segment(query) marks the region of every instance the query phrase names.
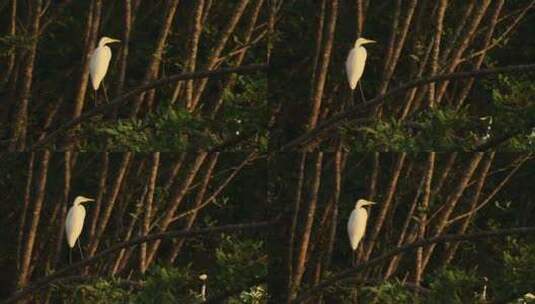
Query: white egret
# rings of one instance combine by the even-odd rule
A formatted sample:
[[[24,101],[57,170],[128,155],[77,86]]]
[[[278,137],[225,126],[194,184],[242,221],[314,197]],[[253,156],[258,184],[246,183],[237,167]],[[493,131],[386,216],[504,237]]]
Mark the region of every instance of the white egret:
[[[120,42],[120,40],[115,39],[104,36],[100,40],[96,49],[92,52],[90,56],[89,67],[89,72],[91,77],[91,81],[95,94],[95,102],[96,100],[96,93],[99,87],[107,72],[112,55],[111,49],[105,44]],[[104,86],[104,93],[107,101],[106,91]]]
[[[68,244],[71,250],[73,248],[80,235],[82,231],[85,217],[86,213],[85,209],[81,203],[93,201],[95,200],[81,196],[77,196],[74,201],[72,206],[69,210],[67,214],[65,225],[66,239]],[[80,253],[83,258],[80,242],[78,242]],[[70,261],[71,259],[71,252],[69,252]]]
[[[355,208],[351,214],[347,225],[347,229],[351,247],[355,255],[354,256],[353,264],[355,264],[356,251],[361,240],[365,232],[368,215],[367,210],[363,207],[375,204],[375,202],[368,201],[363,199],[359,199],[356,203]]]
[[[203,302],[206,302],[206,288],[207,274],[201,274],[199,277],[199,278],[202,282],[201,293],[201,298]]]
[[[346,60],[346,71],[349,84],[352,91],[355,89],[359,81],[362,76],[365,66],[367,56],[367,52],[363,45],[370,43],[374,43],[376,42],[362,37],[357,39],[354,46],[351,50]],[[362,88],[360,84],[360,88],[363,100],[364,102],[364,96]]]

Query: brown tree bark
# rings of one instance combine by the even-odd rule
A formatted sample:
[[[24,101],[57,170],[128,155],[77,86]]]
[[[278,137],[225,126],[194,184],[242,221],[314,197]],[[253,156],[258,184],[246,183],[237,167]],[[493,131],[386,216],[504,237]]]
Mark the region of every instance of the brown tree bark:
[[[64,154],[64,173],[63,194],[61,204],[61,211],[59,214],[59,228],[56,234],[55,250],[49,261],[49,265],[46,269],[55,269],[59,263],[61,255],[61,249],[63,248],[64,242],[63,244],[64,236],[66,215],[71,201],[69,201],[70,192],[72,176],[73,169],[72,167],[73,163],[71,162],[73,151],[66,151]]]
[[[126,76],[126,71],[128,59],[130,39],[132,30],[133,9],[131,0],[124,0],[124,22],[124,27],[121,44],[121,52],[119,58],[120,58],[118,68],[119,72],[116,86],[115,95],[118,96],[123,93],[124,84]]]
[[[198,152],[195,156],[190,168],[181,185],[177,189],[171,200],[167,209],[163,212],[164,216],[159,225],[159,231],[162,232],[166,231],[170,224],[171,224],[176,212],[182,201],[188,191],[190,186],[197,174],[207,155],[207,152]],[[156,240],[149,248],[147,252],[147,266],[151,263],[155,257],[157,251],[162,240]]]
[[[443,210],[440,215],[435,226],[433,233],[434,236],[438,236],[443,233],[447,225],[447,222],[453,210],[457,204],[464,192],[474,172],[483,156],[483,153],[476,153],[471,159],[467,167],[460,178],[455,190],[452,193],[446,203],[442,206]],[[435,247],[435,243],[428,248],[424,250],[422,261],[422,271],[424,271],[429,261]]]
[[[80,73],[80,77],[75,91],[74,102],[73,118],[78,118],[83,111],[89,78],[89,62],[90,56],[96,45],[102,9],[102,0],[92,0],[88,14],[84,37],[85,39],[84,53],[82,59],[82,67]]]
[[[313,93],[311,97],[311,109],[307,126],[307,129],[312,129],[316,127],[319,118],[325,84],[329,68],[335,33],[338,11],[338,0],[332,0],[330,3],[330,9],[329,20],[327,24],[326,31],[325,40],[323,44],[323,50],[321,53],[319,64],[319,71],[316,73],[317,79],[314,85]]]
[[[432,193],[431,189],[434,172],[436,155],[435,152],[430,152],[428,158],[424,186],[424,195],[421,204],[419,212],[419,221],[417,225],[418,229],[418,240],[424,240],[427,228],[427,215],[429,212],[429,204],[431,197]],[[423,264],[423,248],[421,247],[417,249],[416,258],[414,280],[415,284],[419,285],[422,279],[423,271],[422,262]]]
[[[497,24],[499,16],[503,7],[505,0],[498,0],[492,16],[488,30],[484,39],[483,45],[484,49],[488,48],[492,41],[493,34]],[[460,109],[464,103],[474,83],[474,79],[468,79],[462,90],[459,95],[458,100],[456,104],[456,108]],[[474,64],[474,69],[478,69],[482,67],[481,66],[486,56],[486,51],[484,51],[476,58],[476,62]]]
[[[26,286],[30,277],[30,264],[33,254],[33,249],[37,238],[39,222],[41,217],[41,211],[43,206],[49,163],[51,156],[51,151],[45,150],[42,154],[40,164],[37,183],[36,186],[36,192],[33,210],[32,213],[31,220],[24,249],[22,258],[20,271],[17,278],[17,288],[21,288]]]
[[[147,198],[145,206],[144,216],[142,230],[142,236],[148,235],[149,231],[150,224],[153,216],[154,194],[156,186],[156,182],[158,174],[158,170],[160,163],[160,152],[153,153],[152,162],[151,173],[149,178],[148,185],[149,185]],[[139,266],[141,273],[145,273],[148,267],[146,257],[147,259],[147,243],[142,243],[140,249],[140,266]]]
[[[202,16],[205,4],[205,0],[197,0],[195,6],[193,16],[190,37],[188,45],[188,57],[186,66],[186,70],[190,72],[194,72],[197,62],[198,46],[200,38],[203,28],[202,20]],[[184,102],[186,109],[191,109],[192,105],[193,91],[193,80],[188,80],[190,81],[186,81],[185,101]]]
[[[222,32],[221,36],[216,45],[211,51],[207,63],[204,68],[207,70],[212,70],[216,64],[218,59],[220,56],[234,30],[242,16],[249,1],[250,0],[239,0],[234,10],[232,15],[229,20]],[[198,81],[197,80],[191,104],[191,108],[196,108],[203,93],[207,83],[209,79],[202,79]]]
[[[296,297],[304,275],[306,262],[307,262],[307,255],[309,247],[309,244],[312,232],[318,199],[318,194],[320,186],[321,176],[322,170],[323,154],[321,151],[316,153],[314,163],[314,174],[310,191],[310,196],[308,202],[308,208],[307,208],[305,221],[303,225],[302,235],[300,241],[300,245],[301,245],[297,254],[297,258],[294,272],[292,280],[292,285],[289,297],[292,301]]]
[[[30,16],[28,26],[30,35],[32,37],[29,49],[24,56],[24,63],[22,71],[22,82],[19,94],[18,95],[18,103],[16,104],[14,118],[12,123],[11,138],[11,142],[9,145],[9,151],[24,151],[26,148],[28,121],[28,108],[30,99],[33,80],[33,76],[39,38],[40,20],[41,22],[43,1],[41,0],[36,0],[29,3]]]
[[[379,88],[379,94],[384,94],[387,89],[393,74],[397,66],[402,50],[403,50],[408,33],[418,0],[411,0],[408,5],[407,13],[399,30],[399,38],[396,40],[395,47],[389,48],[391,50],[391,54],[387,53],[385,66],[384,69],[381,84]],[[393,31],[398,32],[397,27],[393,27]]]
[[[213,171],[217,163],[219,157],[219,153],[214,153],[209,156],[209,159],[207,163],[202,182],[200,188],[197,193],[195,199],[193,206],[193,212],[188,215],[186,221],[185,229],[191,229],[194,223],[197,216],[199,210],[198,207],[200,207],[204,200],[205,195],[209,184],[213,176]],[[174,243],[168,260],[172,265],[177,257],[184,243],[185,239],[177,239]]]
[[[17,270],[20,271],[21,267],[21,261],[22,257],[21,253],[22,249],[22,243],[24,236],[25,226],[28,208],[29,208],[31,197],[32,183],[33,179],[35,156],[35,152],[31,152],[30,157],[29,156],[26,182],[24,194],[23,205],[19,220],[18,234],[17,239]]]
[[[295,197],[293,203],[294,204],[291,224],[289,237],[288,256],[287,260],[289,265],[287,266],[289,275],[288,282],[289,283],[288,290],[292,289],[293,280],[292,282],[293,270],[293,264],[296,262],[294,258],[294,252],[295,242],[297,231],[297,225],[298,225],[300,209],[302,200],[303,186],[304,182],[307,153],[301,152],[299,159],[299,164],[297,168],[297,178],[295,190]]]
[[[111,189],[111,193],[104,210],[103,209],[103,213],[98,215],[98,224],[95,235],[90,241],[88,253],[89,256],[94,256],[97,249],[103,236],[104,232],[107,227],[112,212],[117,200],[118,195],[124,180],[126,173],[128,167],[132,158],[132,152],[127,152],[123,154],[122,161],[119,168],[115,181]]]
[[[253,12],[249,22],[245,31],[244,41],[243,44],[245,45],[253,43],[251,40],[260,14],[262,10],[265,0],[258,0],[255,4]],[[224,94],[227,90],[231,90],[234,86],[236,82],[237,76],[235,75],[230,75],[220,90],[220,92],[217,97],[214,105],[211,106],[210,115],[213,118],[215,118],[220,108],[222,107]],[[247,53],[247,49],[242,50],[239,54],[234,61],[235,61],[234,66],[240,66],[243,62]],[[260,33],[258,37],[262,37]],[[258,40],[258,38],[255,39]]]
[[[396,245],[398,247],[407,242],[411,241],[411,232],[408,237],[407,234],[411,220],[413,220],[413,216],[419,201],[421,195],[424,190],[425,180],[425,174],[421,180],[415,195],[413,199],[402,226]],[[402,255],[398,255],[391,260],[388,265],[385,272],[384,277],[385,279],[389,279],[395,272],[402,257]],[[392,218],[398,214],[391,216]]]
[[[448,0],[440,0],[437,15],[435,26],[435,34],[433,42],[433,46],[431,58],[431,69],[430,76],[434,76],[437,72],[439,67],[439,58],[441,43],[441,38],[443,34],[443,22],[447,6],[448,6]],[[429,86],[429,107],[433,109],[435,102],[435,83],[431,83]]]
[[[164,10],[165,13],[161,30],[160,30],[157,41],[144,77],[142,85],[146,85],[151,81],[157,78],[159,71],[160,64],[162,60],[163,52],[167,39],[171,31],[171,28],[176,11],[180,0],[169,0]],[[155,91],[151,89],[150,91],[141,93],[136,99],[133,105],[131,116],[134,117],[138,114],[143,102],[145,102],[149,110],[153,102]]]
[[[11,48],[4,73],[0,77],[0,88],[4,87],[4,86],[9,80],[12,74],[13,70],[15,66],[16,53],[15,48]],[[17,14],[17,0],[11,0],[10,13],[10,18],[8,28],[8,30],[6,34],[11,36],[15,36],[17,32],[16,22]]]
[[[109,152],[104,152],[100,154],[101,162],[101,166],[99,179],[98,186],[98,191],[95,200],[95,205],[92,212],[89,225],[89,240],[94,239],[96,234],[96,226],[98,221],[103,200],[107,191],[107,185],[106,187],[108,177],[109,161]]]
[[[472,213],[474,211],[477,205],[490,168],[492,164],[495,154],[495,152],[491,152],[485,159],[481,167],[475,190],[471,200],[469,209]],[[459,243],[452,244],[448,244],[445,250],[443,263],[447,265],[451,262],[458,248]],[[467,230],[473,216],[473,214],[464,220],[459,229],[458,234],[464,234]]]
[[[382,228],[387,215],[387,212],[391,211],[390,206],[392,203],[398,182],[406,156],[406,153],[402,153],[396,158],[396,162],[393,170],[391,179],[385,197],[384,201],[378,204],[380,209],[375,221],[371,227],[370,225],[371,231],[367,234],[369,234],[370,238],[366,244],[363,259],[365,261],[367,261],[374,248],[377,238]],[[373,211],[370,210],[370,218],[373,214]]]
[[[452,52],[451,59],[449,63],[445,69],[446,73],[452,73],[456,68],[459,64],[462,56],[468,47],[470,43],[474,38],[479,25],[490,3],[490,0],[483,0],[481,4],[477,6],[473,16],[472,15],[471,21],[462,40]],[[436,93],[436,102],[439,103],[441,102],[444,95],[449,82],[445,80],[439,87]]]

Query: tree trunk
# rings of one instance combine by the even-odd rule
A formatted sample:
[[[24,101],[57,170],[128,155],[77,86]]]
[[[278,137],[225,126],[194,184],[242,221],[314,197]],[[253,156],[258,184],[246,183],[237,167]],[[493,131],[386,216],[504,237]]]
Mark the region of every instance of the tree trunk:
[[[26,286],[30,278],[30,264],[33,254],[33,250],[37,237],[39,224],[45,193],[49,163],[51,155],[51,151],[45,150],[42,154],[39,171],[35,198],[29,230],[28,231],[26,243],[24,247],[24,253],[22,257],[21,268],[17,280],[17,288],[22,288]]]

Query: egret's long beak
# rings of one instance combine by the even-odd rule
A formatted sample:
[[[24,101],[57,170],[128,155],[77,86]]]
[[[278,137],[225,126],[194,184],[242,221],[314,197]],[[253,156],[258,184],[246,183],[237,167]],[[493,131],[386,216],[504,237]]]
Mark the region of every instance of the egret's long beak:
[[[93,202],[96,200],[92,199],[88,199],[84,202]]]
[[[376,43],[376,41],[372,40],[368,40],[368,38],[365,42],[365,44],[374,43]]]
[[[374,205],[377,203],[375,202],[367,202],[366,205]]]
[[[122,41],[117,39],[113,39],[110,41],[108,42],[111,43],[117,42],[118,43]]]

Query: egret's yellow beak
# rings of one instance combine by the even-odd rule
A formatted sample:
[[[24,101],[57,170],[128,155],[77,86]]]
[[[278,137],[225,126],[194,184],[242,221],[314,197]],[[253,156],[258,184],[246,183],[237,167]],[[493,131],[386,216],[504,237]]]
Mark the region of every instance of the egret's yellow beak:
[[[371,43],[376,43],[376,41],[372,40],[368,40],[368,38],[365,42],[366,44]]]

